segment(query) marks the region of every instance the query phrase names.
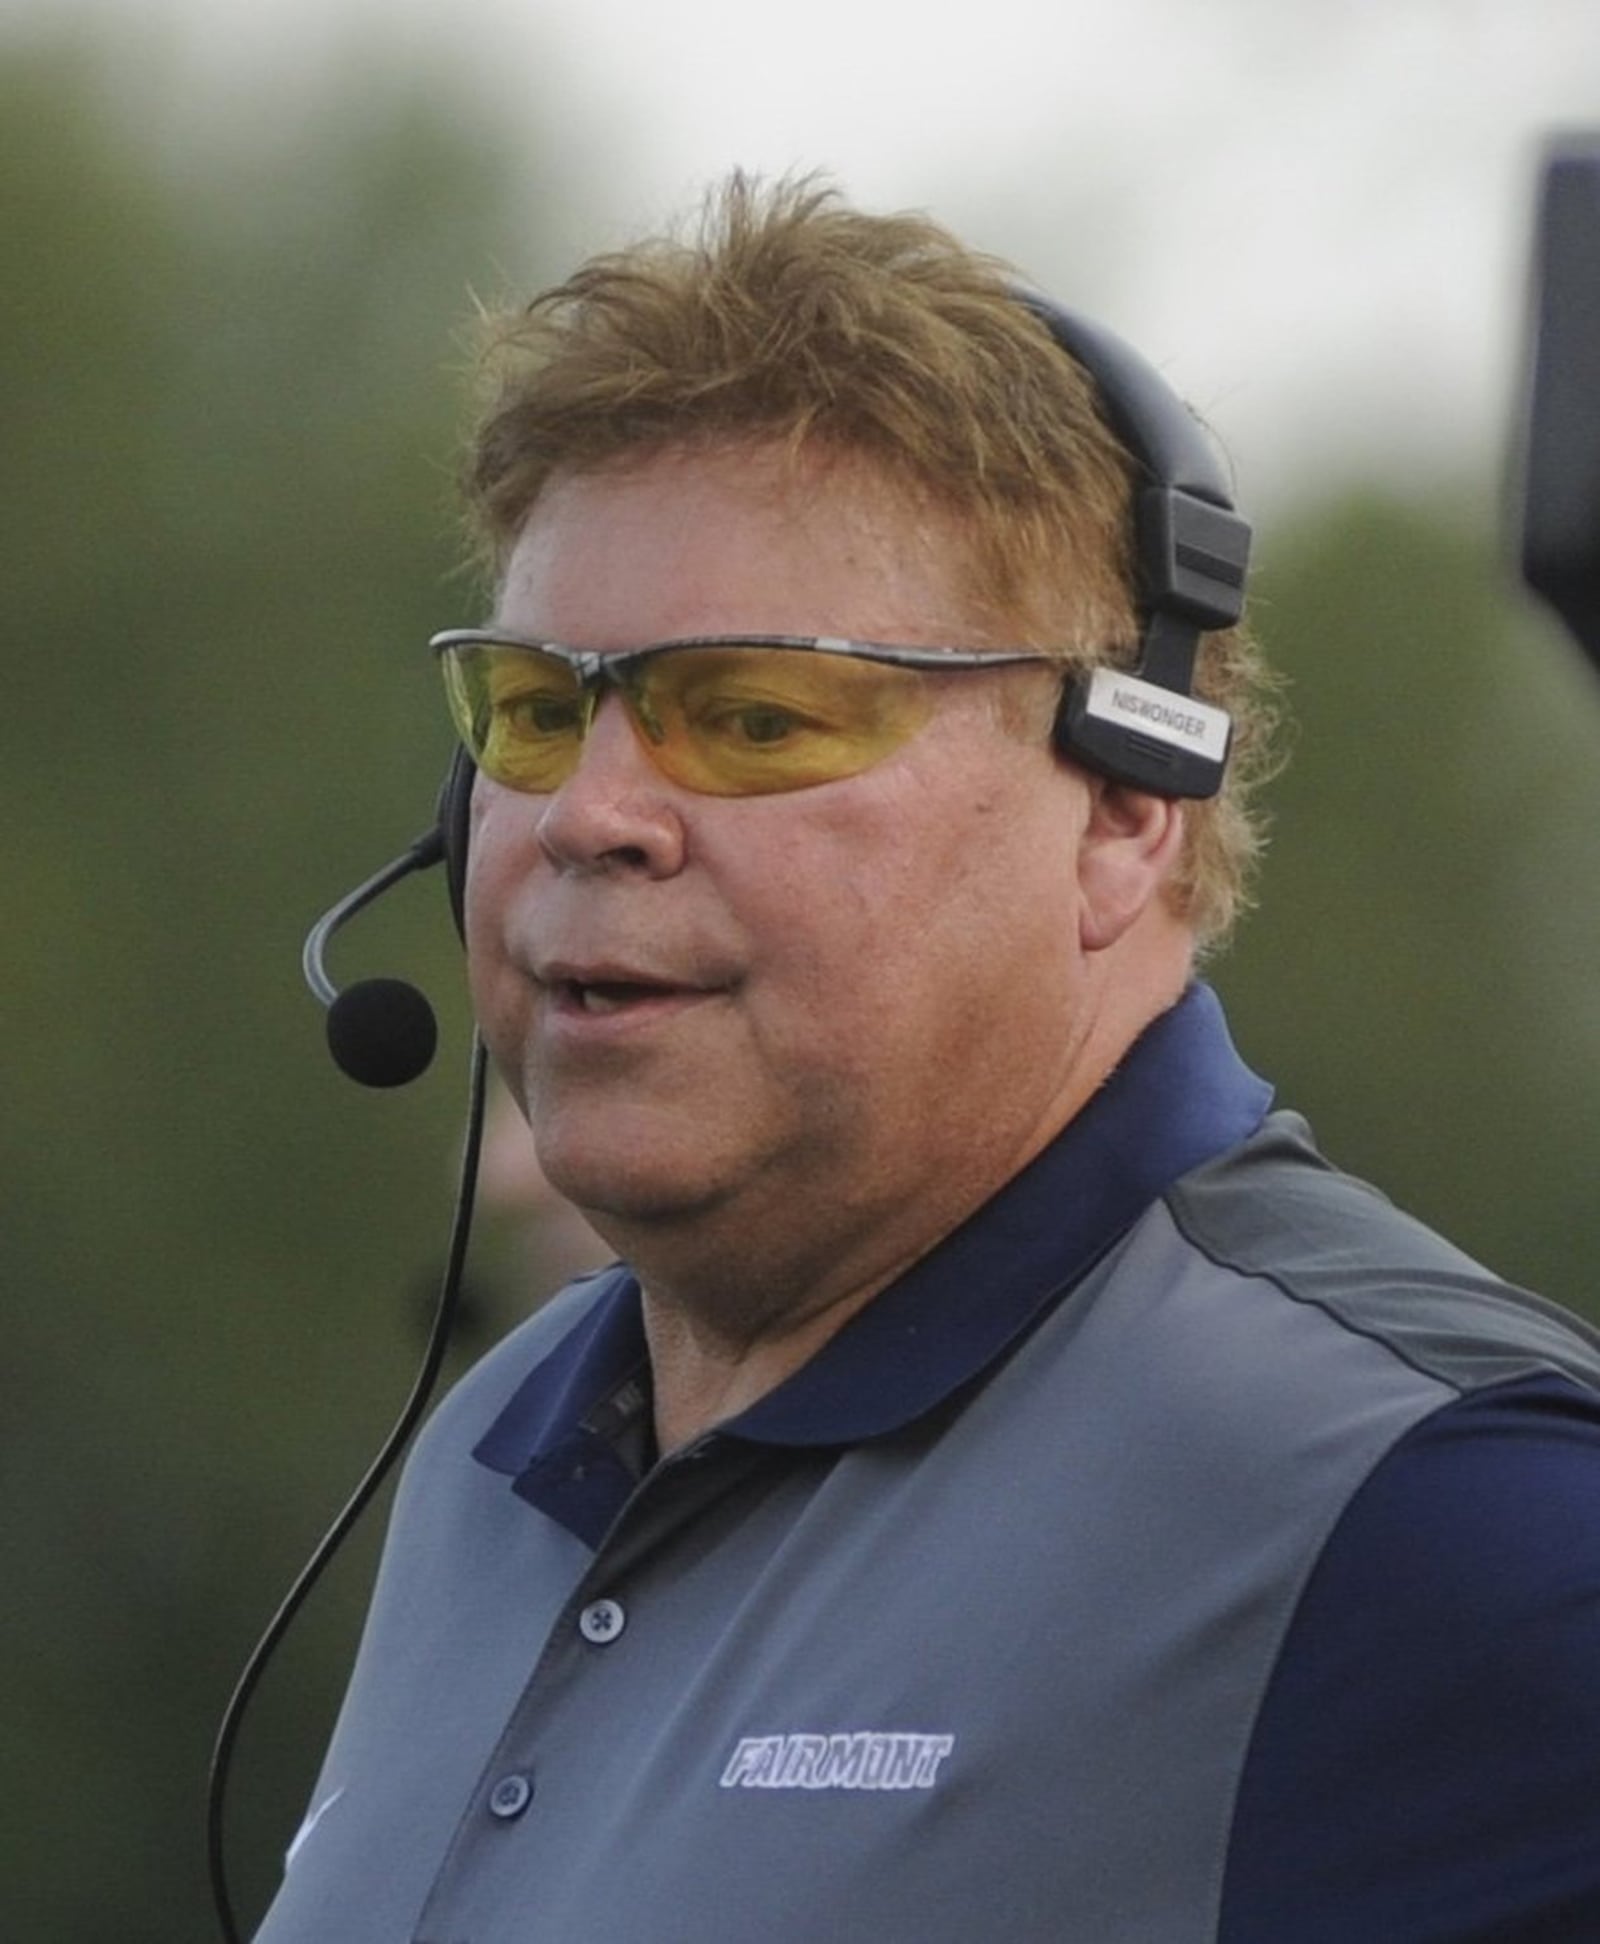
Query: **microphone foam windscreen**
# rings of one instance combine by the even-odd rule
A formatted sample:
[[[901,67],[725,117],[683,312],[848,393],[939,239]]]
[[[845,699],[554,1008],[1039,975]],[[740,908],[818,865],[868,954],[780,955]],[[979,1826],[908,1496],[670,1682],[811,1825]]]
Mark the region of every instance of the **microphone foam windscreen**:
[[[437,1023],[429,1003],[415,987],[397,979],[375,978],[353,984],[338,995],[326,1014],[327,1043],[335,1062],[345,1074],[367,1087],[386,1088],[404,1085],[420,1075],[430,1065],[437,1043]]]

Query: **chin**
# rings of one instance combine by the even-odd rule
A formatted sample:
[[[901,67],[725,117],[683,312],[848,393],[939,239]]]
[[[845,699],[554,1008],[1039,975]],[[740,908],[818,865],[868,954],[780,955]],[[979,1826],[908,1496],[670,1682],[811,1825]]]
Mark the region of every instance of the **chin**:
[[[722,1199],[701,1160],[689,1163],[661,1146],[619,1130],[601,1141],[539,1136],[540,1163],[551,1185],[582,1212],[609,1243],[622,1248],[614,1229],[668,1224],[689,1220]]]

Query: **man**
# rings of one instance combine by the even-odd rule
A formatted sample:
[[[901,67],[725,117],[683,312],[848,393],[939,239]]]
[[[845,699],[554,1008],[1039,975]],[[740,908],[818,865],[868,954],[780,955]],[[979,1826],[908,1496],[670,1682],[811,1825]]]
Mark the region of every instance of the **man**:
[[[483,1035],[535,1130],[541,1164],[627,1264],[571,1287],[484,1362],[439,1409],[407,1472],[354,1681],[264,1939],[363,1944],[749,1944],[752,1939],[1328,1942],[1600,1937],[1600,1345],[1580,1324],[1511,1291],[1326,1164],[1236,1057],[1194,961],[1232,919],[1255,843],[1248,789],[1264,764],[1262,673],[1237,630],[1206,636],[1193,689],[1158,689],[1184,723],[1233,718],[1232,771],[1214,802],[1115,780],[1055,734],[1064,687],[1138,652],[1130,547],[1132,466],[1082,370],[1000,272],[922,220],[864,218],[803,184],[761,196],[736,179],[695,239],[597,260],[501,331],[470,478],[496,571],[491,625],[441,638],[447,684],[477,774],[461,871],[471,988]]]

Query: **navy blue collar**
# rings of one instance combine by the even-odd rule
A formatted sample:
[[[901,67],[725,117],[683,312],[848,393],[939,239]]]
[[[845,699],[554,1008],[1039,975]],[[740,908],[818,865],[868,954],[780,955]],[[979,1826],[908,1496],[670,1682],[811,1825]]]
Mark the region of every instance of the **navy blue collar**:
[[[1175,1007],[1151,1024],[1097,1095],[1036,1158],[940,1245],[870,1302],[789,1379],[718,1429],[720,1435],[776,1446],[845,1445],[897,1430],[936,1407],[994,1363],[1177,1178],[1253,1134],[1270,1106],[1271,1089],[1242,1064],[1232,1045],[1220,1004],[1209,987],[1194,983]],[[647,1363],[637,1282],[620,1268],[606,1277],[580,1321],[527,1378],[473,1453],[482,1464],[513,1477],[519,1493],[595,1544],[634,1482],[615,1457],[616,1434],[626,1414],[648,1406]]]

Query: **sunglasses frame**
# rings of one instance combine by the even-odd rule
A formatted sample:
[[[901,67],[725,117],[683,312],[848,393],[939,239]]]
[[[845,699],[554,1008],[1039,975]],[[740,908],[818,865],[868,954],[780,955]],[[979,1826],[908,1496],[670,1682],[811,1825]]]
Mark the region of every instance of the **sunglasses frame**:
[[[428,645],[438,657],[459,646],[507,647],[541,653],[558,660],[574,672],[581,693],[607,685],[625,687],[627,674],[642,661],[669,652],[688,649],[766,648],[813,652],[921,670],[970,669],[1026,664],[1066,665],[1058,656],[1038,650],[978,650],[944,646],[919,647],[829,636],[748,633],[687,636],[614,651],[580,650],[555,641],[526,637],[506,630],[486,628],[458,628],[435,633]]]

